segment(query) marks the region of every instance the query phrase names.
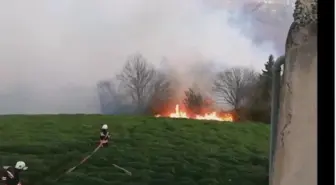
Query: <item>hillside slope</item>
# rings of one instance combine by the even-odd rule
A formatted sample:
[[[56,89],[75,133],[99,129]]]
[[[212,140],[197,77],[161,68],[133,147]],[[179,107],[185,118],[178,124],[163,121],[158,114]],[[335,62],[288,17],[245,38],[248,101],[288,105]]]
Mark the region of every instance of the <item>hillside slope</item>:
[[[217,124],[217,122],[167,119],[163,118],[103,116],[95,115],[55,115],[53,116],[0,116],[0,165],[13,165],[16,160],[24,160],[29,167],[29,171],[22,173],[23,185],[105,185],[234,185],[267,185],[268,128],[265,124],[235,124],[229,123]],[[78,163],[96,147],[99,136],[100,125],[104,123],[108,124],[112,139],[109,148],[102,148],[87,161],[71,173],[63,175],[57,182],[53,181],[62,175],[65,171]],[[126,174],[112,165],[118,165],[132,172],[132,177]]]

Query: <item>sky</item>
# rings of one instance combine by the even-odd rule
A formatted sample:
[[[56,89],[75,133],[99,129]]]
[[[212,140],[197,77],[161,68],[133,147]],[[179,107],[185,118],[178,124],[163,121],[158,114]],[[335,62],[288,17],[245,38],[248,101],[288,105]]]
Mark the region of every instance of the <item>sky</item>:
[[[122,68],[128,56],[139,52],[150,62],[157,66],[165,58],[173,68],[183,71],[188,71],[189,66],[199,63],[203,65],[210,65],[214,68],[221,66],[248,66],[258,70],[262,68],[264,63],[270,54],[277,56],[283,53],[282,49],[291,19],[282,20],[280,24],[274,24],[261,19],[269,17],[248,10],[240,11],[242,4],[254,0],[232,1],[211,0],[207,1],[196,0],[60,0],[11,0],[9,1],[0,1],[0,69],[1,76],[0,85],[0,114],[78,113],[99,113],[99,102],[96,90],[96,83],[100,80],[113,78]]]

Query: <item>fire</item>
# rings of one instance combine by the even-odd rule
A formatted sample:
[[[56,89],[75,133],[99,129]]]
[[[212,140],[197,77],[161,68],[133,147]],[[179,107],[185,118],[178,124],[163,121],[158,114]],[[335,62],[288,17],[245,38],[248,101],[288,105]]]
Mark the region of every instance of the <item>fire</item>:
[[[168,116],[162,116],[159,114],[154,117],[162,117],[179,118],[193,119],[204,120],[209,120],[224,121],[233,122],[234,120],[234,116],[230,113],[226,113],[222,115],[219,115],[215,112],[206,113],[203,115],[188,116],[187,112],[182,111],[180,110],[180,106],[177,104],[175,107],[175,112],[173,112],[166,115]]]

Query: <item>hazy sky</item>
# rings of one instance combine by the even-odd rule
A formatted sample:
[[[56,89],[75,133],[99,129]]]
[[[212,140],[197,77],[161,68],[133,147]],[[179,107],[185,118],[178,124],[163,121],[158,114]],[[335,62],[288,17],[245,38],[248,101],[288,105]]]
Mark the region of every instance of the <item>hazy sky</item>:
[[[1,0],[0,5],[0,114],[17,113],[93,113],[99,111],[99,104],[95,87],[97,81],[108,78],[113,78],[115,74],[119,72],[128,55],[138,52],[143,54],[151,63],[158,64],[164,55],[171,65],[182,70],[196,62],[216,61],[217,65],[239,65],[250,66],[260,70],[270,53],[277,55],[282,52],[278,50],[279,40],[284,40],[288,27],[276,27],[277,25],[265,25],[254,22],[245,14],[234,13],[236,9],[218,0],[209,1],[205,4],[202,0],[35,0]],[[258,45],[253,41],[256,34],[259,40]],[[281,33],[274,37],[273,30]]]

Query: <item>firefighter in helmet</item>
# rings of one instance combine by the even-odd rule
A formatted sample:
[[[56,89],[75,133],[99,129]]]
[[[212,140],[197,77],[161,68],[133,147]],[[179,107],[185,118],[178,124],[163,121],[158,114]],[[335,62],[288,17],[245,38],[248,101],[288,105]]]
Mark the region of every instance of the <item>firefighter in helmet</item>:
[[[24,161],[17,161],[14,167],[12,166],[3,166],[0,172],[1,179],[0,180],[6,185],[21,185],[20,180],[20,173],[23,171],[27,170],[28,168],[25,163]]]
[[[108,130],[108,126],[109,125],[106,124],[102,125],[100,132],[100,143],[101,143],[103,147],[107,147],[108,146],[109,138],[110,137],[109,134]]]

